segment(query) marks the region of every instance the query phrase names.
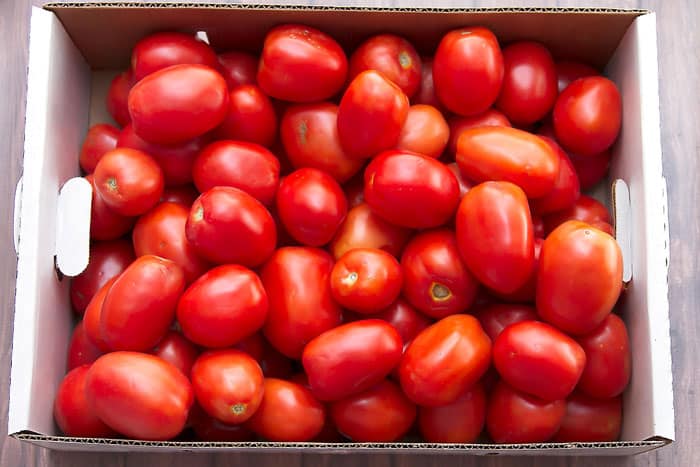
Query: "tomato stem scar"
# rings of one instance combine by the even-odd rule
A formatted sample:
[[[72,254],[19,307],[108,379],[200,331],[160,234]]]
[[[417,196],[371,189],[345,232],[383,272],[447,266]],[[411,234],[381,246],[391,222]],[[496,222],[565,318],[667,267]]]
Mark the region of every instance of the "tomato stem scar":
[[[231,412],[235,415],[241,415],[245,413],[248,406],[244,403],[238,403],[231,406]]]
[[[431,284],[431,290],[430,288],[431,294],[433,299],[437,301],[444,301],[449,299],[452,295],[452,294],[449,288],[441,284],[435,282]]]

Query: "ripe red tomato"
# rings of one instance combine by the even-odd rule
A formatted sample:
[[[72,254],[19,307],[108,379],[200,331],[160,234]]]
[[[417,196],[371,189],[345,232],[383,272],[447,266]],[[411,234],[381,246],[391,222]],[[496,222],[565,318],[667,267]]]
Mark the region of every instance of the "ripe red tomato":
[[[459,166],[454,162],[446,165],[449,170],[453,173],[458,182],[460,195],[459,197],[460,201],[464,196],[475,184],[464,177],[459,169]]]
[[[70,370],[59,385],[54,402],[53,411],[55,421],[59,428],[65,436],[90,437],[113,437],[117,434],[98,418],[88,403],[85,390],[87,376],[90,365],[82,365]]]
[[[271,101],[258,86],[251,84],[236,86],[230,91],[228,113],[215,132],[218,139],[225,139],[245,141],[255,143],[269,148],[274,144],[277,134],[277,116]]]
[[[100,329],[103,339],[112,350],[122,350],[145,351],[155,346],[165,335],[174,319],[177,302],[184,289],[185,283],[183,269],[172,261],[152,255],[146,255],[138,258],[116,279],[105,296],[100,315]]]
[[[450,135],[448,143],[448,153],[451,157],[455,157],[457,152],[457,142],[463,131],[473,128],[488,126],[496,126],[511,127],[511,123],[505,115],[496,109],[490,108],[484,112],[471,117],[455,116],[451,117],[448,121],[450,131]]]
[[[447,109],[459,115],[470,116],[484,112],[495,102],[501,88],[504,75],[503,57],[496,36],[488,29],[481,27],[469,27],[450,31],[441,39],[434,57],[433,68],[433,75],[435,91],[439,99]]]
[[[104,338],[101,328],[101,314],[105,298],[111,287],[116,280],[118,276],[115,276],[104,284],[95,294],[87,306],[84,314],[82,323],[85,334],[88,340],[103,352],[108,352],[112,350]]]
[[[555,141],[547,137],[542,137],[549,146],[555,151],[559,158],[559,173],[555,181],[553,189],[547,194],[542,197],[531,200],[530,205],[533,212],[542,215],[566,209],[574,205],[580,194],[580,185],[575,168],[566,154]]]
[[[416,407],[401,391],[396,384],[388,380],[384,380],[369,389],[331,404],[331,416],[339,432],[351,440],[358,442],[390,442],[398,440],[407,433],[412,426],[416,417]],[[377,423],[378,419],[382,423]]]
[[[433,321],[413,308],[408,302],[399,297],[394,303],[381,312],[370,317],[386,321],[394,327],[401,337],[404,349],[419,333],[431,325]]]
[[[128,108],[128,96],[133,83],[133,75],[131,69],[118,74],[112,79],[106,98],[106,107],[109,113],[115,121],[121,126],[127,125],[131,120]]]
[[[410,107],[408,113],[407,118],[401,131],[396,148],[400,150],[415,152],[436,158],[441,156],[446,146],[449,139],[449,127],[445,119],[438,109],[428,105],[417,104]]]
[[[439,319],[452,314],[465,312],[472,304],[478,288],[478,284],[461,259],[454,231],[441,229],[417,234],[406,246],[401,258],[401,268],[403,272],[403,296],[415,307],[429,317]]]
[[[591,332],[600,325],[613,308],[620,294],[622,286],[622,256],[619,245],[610,235],[579,221],[568,221],[550,233],[543,245],[538,271],[536,301],[538,312],[541,318],[569,334],[581,335]]]
[[[284,24],[272,28],[265,37],[257,75],[258,84],[267,95],[282,100],[294,102],[313,102],[327,99],[339,92],[346,80],[348,68],[347,58],[342,48],[333,38],[321,31],[307,26],[295,24]]]
[[[224,79],[218,72],[209,67],[201,65],[175,65],[155,72],[135,84],[129,94],[128,105],[134,130],[138,136],[151,143],[166,145],[173,145],[187,141],[202,135],[218,126],[225,118],[228,108],[229,93]]]
[[[204,441],[239,442],[251,441],[255,438],[255,434],[245,425],[238,425],[226,424],[209,415],[195,403],[190,411],[189,422],[198,439]]]
[[[508,304],[494,303],[481,308],[475,315],[478,319],[484,330],[491,340],[494,341],[506,327],[519,322],[526,321],[536,320],[537,316],[535,308],[528,305]]]
[[[180,204],[189,209],[199,195],[198,191],[191,185],[185,185],[187,186],[175,187],[166,187],[160,200],[161,203],[171,202]]]
[[[146,76],[164,68],[175,65],[186,64],[199,64],[218,69],[219,65],[217,56],[207,44],[188,34],[173,32],[161,32],[149,35],[139,41],[134,47],[131,58],[131,67],[133,71],[135,81],[139,81]]]
[[[96,189],[93,175],[89,174],[84,178],[91,183],[92,191],[91,211],[90,224],[90,238],[94,240],[115,240],[129,232],[135,223],[136,219],[132,217],[123,216],[110,209]]]
[[[257,361],[261,368],[265,377],[270,378],[270,377],[284,379],[289,378],[294,372],[291,360],[279,352],[258,332],[244,338],[235,344],[233,348],[243,351],[252,357]]]
[[[191,370],[191,377],[192,385],[197,402],[208,414],[224,423],[231,424],[240,424],[251,418],[260,405],[263,395],[263,373],[256,361],[241,351],[230,349],[205,352],[198,357]]]
[[[312,339],[322,333],[337,326],[341,321],[341,310],[332,298],[329,279],[333,264],[333,258],[323,250],[305,247],[284,247],[275,251],[270,259],[261,269],[260,276],[269,299],[269,307],[268,318],[263,329],[265,336],[272,345],[283,354],[291,358],[299,358],[305,345]]]
[[[312,440],[319,434],[324,425],[325,419],[325,408],[313,395],[308,389],[296,383],[274,378],[266,378],[264,382],[264,395],[261,404],[247,425],[256,433],[263,438],[272,441],[301,442]]]
[[[548,234],[560,225],[569,220],[576,220],[588,223],[592,225],[597,222],[603,222],[608,223],[612,222],[610,214],[607,208],[597,200],[587,195],[581,195],[575,203],[570,207],[561,211],[544,216],[545,232]]]
[[[183,374],[189,378],[191,369],[199,354],[199,349],[191,342],[184,337],[179,332],[170,330],[150,353],[162,359],[179,369]]]
[[[91,364],[104,353],[100,348],[87,337],[84,328],[82,320],[75,326],[69,343],[67,361],[67,370],[69,371],[82,365]]]
[[[346,154],[350,157],[362,159],[371,158],[380,152],[395,147],[408,114],[409,106],[408,98],[399,87],[379,72],[372,70],[368,70],[357,75],[350,83],[344,93],[338,109],[337,126],[340,143]]]
[[[252,196],[237,188],[218,186],[203,193],[193,204],[185,228],[187,240],[202,258],[217,264],[234,263],[253,268],[263,263],[274,251],[277,238],[275,222],[267,209]]]
[[[404,353],[399,366],[399,377],[403,391],[414,402],[422,406],[436,406],[448,404],[455,401],[461,394],[476,383],[485,373],[491,363],[491,341],[481,327],[477,319],[469,315],[458,314],[446,317],[421,332],[409,345]]]
[[[603,400],[592,398],[580,393],[576,392],[566,400],[566,414],[557,433],[551,441],[558,442],[598,442],[615,441],[619,439],[622,419],[622,402],[621,397]]]
[[[607,175],[612,155],[609,149],[598,154],[590,156],[579,156],[575,154],[569,154],[569,157],[574,167],[580,182],[581,188],[583,190],[591,188],[604,179]]]
[[[430,157],[406,151],[392,150],[381,153],[371,161],[364,173],[365,186],[364,191],[365,200],[375,213],[389,222],[400,226],[420,229],[436,227],[446,223],[454,214],[459,202],[459,187],[456,178],[444,164]]]
[[[578,79],[570,84],[558,97],[553,112],[553,123],[557,139],[564,148],[581,156],[592,156],[600,153],[609,148],[614,142],[620,130],[622,107],[621,98],[616,84],[604,77],[598,76],[592,76]]]
[[[363,173],[358,173],[343,185],[343,188],[346,194],[346,196],[350,208],[353,208],[364,202],[364,182]]]
[[[491,290],[489,292],[502,301],[510,303],[530,303],[534,305],[536,296],[537,274],[541,249],[545,239],[537,236],[534,240],[534,261],[529,279],[525,283],[525,284],[512,293],[501,293]]]
[[[591,76],[596,76],[600,74],[596,69],[584,63],[572,61],[557,61],[555,64],[557,74],[558,88],[559,93],[563,92],[566,87],[572,82],[580,78]]]
[[[411,98],[411,104],[421,104],[430,105],[434,107],[444,114],[447,112],[444,106],[438,99],[434,89],[433,72],[433,57],[421,57],[422,66],[421,69],[421,81],[418,89]]]
[[[256,84],[257,80],[256,78],[259,60],[256,56],[245,52],[237,51],[230,51],[218,55],[218,59],[221,73],[226,81],[229,90],[232,90],[235,86],[250,84]]]
[[[484,427],[486,415],[486,395],[483,387],[480,383],[476,384],[464,392],[453,402],[444,406],[432,407],[420,407],[418,413],[418,424],[420,432],[426,441],[437,443],[473,443],[481,433]]]
[[[94,172],[96,166],[98,162],[105,153],[115,148],[117,144],[117,140],[119,136],[119,129],[109,124],[97,124],[90,127],[81,147],[79,158],[80,165],[84,172],[88,174]]]

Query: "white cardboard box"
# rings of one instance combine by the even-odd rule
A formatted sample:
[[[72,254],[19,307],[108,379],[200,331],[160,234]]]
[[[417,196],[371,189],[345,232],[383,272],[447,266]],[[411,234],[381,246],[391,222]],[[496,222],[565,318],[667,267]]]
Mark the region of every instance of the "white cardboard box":
[[[32,10],[30,37],[24,168],[15,203],[15,231],[18,260],[8,433],[16,438],[52,449],[117,451],[230,450],[336,452],[354,451],[492,454],[629,455],[661,447],[674,439],[674,424],[667,285],[669,252],[665,182],[662,171],[659,119],[655,14],[649,12],[596,9],[536,9],[438,10],[320,7],[212,5],[189,8],[165,4],[125,4],[96,6],[58,4]],[[155,442],[60,437],[51,415],[54,393],[64,373],[67,347],[73,322],[65,276],[76,275],[87,265],[90,187],[79,176],[77,154],[89,123],[104,121],[104,96],[110,77],[126,66],[133,43],[153,30],[205,31],[215,47],[249,49],[259,43],[269,26],[283,22],[303,22],[327,31],[347,45],[354,45],[371,33],[388,30],[404,35],[428,53],[446,30],[477,23],[492,28],[502,42],[517,39],[537,39],[547,44],[556,56],[566,54],[602,66],[621,89],[623,104],[623,130],[614,154],[610,180],[603,196],[613,200],[619,241],[623,249],[626,279],[630,279],[621,312],[629,328],[633,361],[632,383],[625,393],[622,442],[507,445],[440,445],[420,443],[363,444]]]

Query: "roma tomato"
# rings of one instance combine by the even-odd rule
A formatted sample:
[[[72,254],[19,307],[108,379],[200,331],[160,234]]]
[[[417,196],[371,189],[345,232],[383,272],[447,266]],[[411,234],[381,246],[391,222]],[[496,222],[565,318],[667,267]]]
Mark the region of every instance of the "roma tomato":
[[[189,209],[199,195],[196,189],[191,185],[185,185],[187,186],[165,188],[160,200],[161,203],[171,202],[172,203],[177,203],[182,205]]]
[[[453,402],[444,406],[432,407],[420,407],[418,413],[418,424],[420,432],[427,441],[435,443],[473,443],[481,433],[484,427],[486,415],[486,397],[484,389],[480,382],[476,384],[464,392]]]
[[[553,189],[547,194],[542,197],[531,200],[530,207],[534,213],[541,215],[566,209],[574,205],[580,194],[580,186],[577,174],[574,166],[566,154],[555,141],[547,137],[543,137],[546,143],[557,153],[559,160],[559,173],[555,181]]]
[[[312,102],[327,99],[338,93],[346,80],[348,68],[347,58],[342,48],[333,38],[321,31],[307,26],[295,24],[284,24],[272,28],[265,37],[257,74],[258,84],[267,95],[290,102]]]
[[[433,72],[433,57],[422,57],[421,60],[422,64],[421,71],[421,81],[418,89],[412,97],[410,102],[413,104],[420,104],[429,105],[434,107],[444,114],[446,113],[446,110],[442,103],[438,99],[434,89]]]
[[[536,236],[534,240],[534,261],[529,279],[525,283],[525,284],[512,293],[501,293],[491,290],[489,292],[502,301],[510,303],[527,303],[534,304],[536,296],[536,289],[538,273],[539,260],[544,239]]]
[[[139,41],[134,47],[131,58],[131,66],[135,81],[139,81],[148,75],[162,69],[173,65],[188,64],[200,64],[215,68],[219,67],[218,58],[209,45],[193,36],[188,34],[173,32],[161,32],[149,35]]]
[[[586,363],[586,355],[580,345],[570,337],[548,324],[536,321],[523,321],[505,327],[495,340],[493,347],[493,363],[503,380],[516,389],[549,401],[566,398],[573,390],[580,378]]]
[[[460,201],[464,196],[474,185],[474,183],[466,179],[462,174],[457,164],[454,162],[446,165],[449,170],[453,173],[458,182],[460,195]]]
[[[200,352],[196,346],[184,337],[179,332],[170,330],[165,336],[150,353],[166,361],[174,366],[189,378],[192,367]]]
[[[222,74],[230,91],[238,85],[256,84],[256,78],[259,60],[256,56],[245,52],[237,51],[230,51],[218,55],[218,59]]]
[[[488,126],[496,126],[511,127],[511,123],[505,115],[498,110],[491,108],[482,113],[470,117],[456,116],[451,117],[448,122],[450,130],[450,135],[448,143],[448,154],[454,158],[457,153],[457,142],[463,131],[473,128]]]
[[[269,299],[269,309],[268,318],[263,329],[265,336],[272,345],[283,354],[291,358],[300,358],[305,345],[312,339],[322,333],[337,326],[341,321],[341,310],[332,298],[329,278],[333,265],[333,258],[323,250],[305,247],[286,247],[277,249],[261,270],[260,276]]]
[[[591,76],[596,76],[600,74],[596,69],[584,63],[572,61],[557,61],[555,64],[557,75],[557,85],[559,93],[563,92],[566,87],[572,82],[580,78]]]
[[[258,86],[251,84],[236,86],[230,91],[229,100],[229,107],[226,116],[215,132],[218,139],[225,139],[245,141],[268,147],[272,146],[276,140],[277,128],[277,116],[271,101]]]
[[[364,182],[362,173],[358,173],[352,178],[343,185],[343,188],[346,194],[346,196],[350,208],[355,207],[364,202]]]
[[[525,193],[517,186],[508,182],[486,182],[472,188],[462,199],[456,217],[456,233],[458,246],[463,260],[474,276],[483,284],[500,293],[511,293],[525,284],[532,272],[534,264],[534,240],[532,223]]]
[[[568,155],[575,169],[581,185],[581,190],[590,189],[606,177],[609,168],[612,155],[609,149],[598,154],[590,156],[579,156],[574,153]]]
[[[430,157],[406,151],[392,150],[382,153],[371,161],[364,173],[365,186],[364,191],[365,200],[375,213],[391,223],[404,227],[420,229],[436,227],[446,223],[454,214],[459,202],[459,185],[454,175],[444,164]]]
[[[477,317],[484,330],[493,342],[506,327],[519,322],[526,321],[536,320],[537,316],[535,308],[529,305],[507,304],[491,304],[480,309],[476,314]]]
[[[197,438],[204,441],[239,442],[251,441],[255,438],[255,434],[245,425],[238,425],[226,424],[209,415],[195,403],[190,411],[189,422]]]
[[[194,343],[211,348],[229,347],[262,328],[267,316],[268,306],[267,296],[259,277],[252,271],[242,266],[229,264],[211,269],[188,287],[180,299],[177,308],[177,319],[184,335]]]
[[[409,345],[404,353],[399,366],[399,379],[404,393],[413,401],[422,406],[438,406],[452,403],[465,391],[474,385],[485,373],[491,363],[491,342],[476,318],[469,315],[458,314],[446,317],[422,331]]]
[[[109,113],[115,121],[121,126],[127,125],[131,119],[128,108],[128,96],[133,83],[133,75],[131,69],[118,74],[112,79],[106,98],[106,107]]]
[[[560,225],[569,220],[576,220],[592,224],[599,222],[609,223],[612,222],[610,214],[607,208],[597,200],[587,195],[581,195],[573,205],[568,208],[561,211],[544,216],[545,233],[549,234]]]
[[[394,327],[401,337],[404,349],[418,334],[431,325],[433,321],[413,308],[410,304],[400,297],[391,305],[381,312],[369,317],[386,321]]]
[[[615,305],[622,289],[622,255],[619,246],[613,237],[581,221],[567,221],[549,234],[543,245],[538,271],[536,298],[537,309],[541,318],[568,333],[576,335],[587,334],[600,325]]]
[[[104,338],[101,328],[101,317],[104,301],[107,294],[116,280],[118,276],[115,276],[104,284],[95,294],[87,306],[84,314],[82,323],[85,334],[88,340],[103,352],[108,352],[112,350]]]
[[[67,370],[69,371],[82,365],[91,364],[104,353],[100,348],[87,337],[84,328],[82,320],[75,327],[72,333],[68,349],[67,366]]]
[[[124,235],[131,230],[136,220],[135,218],[121,215],[109,208],[96,188],[93,174],[89,174],[84,178],[91,183],[92,191],[90,227],[90,238],[94,240],[114,240]]]
[[[484,112],[495,102],[501,88],[504,74],[504,66],[502,53],[496,37],[490,30],[482,27],[469,27],[450,31],[441,39],[434,57],[433,68],[433,76],[435,91],[439,99],[447,109],[459,115],[470,116]]]
[[[436,158],[440,157],[447,144],[449,137],[449,126],[440,111],[433,106],[417,104],[410,107],[408,113],[407,118],[401,131],[398,142],[396,146],[397,149],[415,152]]]
[[[87,377],[90,365],[82,365],[70,370],[61,382],[56,393],[53,409],[54,418],[59,428],[65,436],[90,437],[114,437],[116,433],[96,416],[88,402],[85,389]]]
[[[621,397],[603,400],[592,398],[577,392],[569,397],[566,402],[566,414],[557,433],[551,441],[558,442],[598,442],[615,441],[619,439],[622,419],[622,402]]]
[[[252,357],[257,361],[261,368],[265,377],[270,378],[270,377],[284,379],[289,378],[294,372],[292,365],[292,361],[274,348],[262,335],[262,333],[254,333],[236,343],[233,347],[246,353]]]
[[[428,316],[439,319],[452,314],[466,312],[473,302],[478,288],[478,284],[461,259],[454,231],[442,229],[418,234],[408,243],[401,257],[401,268],[403,272],[403,296],[415,307]]]
[[[90,127],[81,147],[79,158],[80,165],[84,172],[88,174],[94,172],[96,166],[98,162],[105,153],[116,148],[119,135],[119,129],[109,124],[97,124]]]

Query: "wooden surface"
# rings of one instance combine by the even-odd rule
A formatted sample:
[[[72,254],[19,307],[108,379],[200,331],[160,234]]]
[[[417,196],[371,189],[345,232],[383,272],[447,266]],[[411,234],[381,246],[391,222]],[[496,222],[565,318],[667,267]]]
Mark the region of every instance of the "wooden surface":
[[[676,417],[676,443],[657,451],[629,458],[528,458],[425,456],[347,455],[338,457],[301,455],[270,456],[218,454],[102,454],[53,452],[31,446],[6,437],[6,429],[16,261],[12,241],[12,219],[14,188],[21,169],[25,99],[29,13],[31,4],[41,4],[40,0],[0,0],[0,88],[2,95],[0,110],[0,146],[3,156],[0,163],[0,252],[3,266],[0,270],[0,433],[0,466],[116,466],[129,465],[154,467],[240,465],[253,465],[257,467],[344,466],[363,464],[369,467],[440,466],[445,465],[519,467],[650,466],[700,466],[700,398],[696,392],[700,383],[700,368],[696,363],[700,350],[700,260],[700,179],[698,175],[700,151],[700,35],[700,3],[695,0],[614,0],[603,1],[503,0],[496,2],[465,0],[420,1],[412,0],[363,0],[362,5],[401,6],[608,6],[651,9],[657,11],[660,72],[660,97],[664,171],[668,185],[671,245],[670,284],[671,329]],[[334,0],[330,4],[353,4],[347,0]],[[305,0],[286,0],[273,3],[297,3]],[[309,0],[311,4],[324,2]]]

